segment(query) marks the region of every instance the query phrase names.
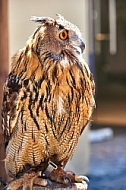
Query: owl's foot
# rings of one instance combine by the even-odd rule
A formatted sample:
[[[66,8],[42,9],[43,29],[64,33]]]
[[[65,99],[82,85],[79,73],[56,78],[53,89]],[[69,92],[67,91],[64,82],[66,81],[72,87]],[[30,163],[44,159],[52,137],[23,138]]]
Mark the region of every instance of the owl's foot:
[[[48,182],[46,179],[40,178],[39,173],[38,173],[34,171],[30,171],[26,173],[18,179],[16,179],[10,182],[6,188],[6,190],[21,190],[19,189],[27,190],[31,190],[33,189],[33,185],[45,186],[49,183]]]
[[[72,185],[70,184],[74,183],[80,183],[87,184],[89,183],[89,179],[85,176],[81,176],[77,175],[70,171],[64,171],[61,167],[57,167],[59,168],[53,170],[50,175],[49,178],[50,176],[51,180],[53,180],[59,183],[68,184]]]

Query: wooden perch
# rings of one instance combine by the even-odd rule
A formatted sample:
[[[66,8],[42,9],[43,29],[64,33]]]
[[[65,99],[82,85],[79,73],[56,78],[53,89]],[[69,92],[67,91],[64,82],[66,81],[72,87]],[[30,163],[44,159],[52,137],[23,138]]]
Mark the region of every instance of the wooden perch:
[[[53,190],[51,189],[56,190],[87,190],[87,185],[85,181],[85,184],[79,183],[72,184],[72,188],[71,186],[67,186],[63,184],[53,183],[53,188],[48,186],[46,187],[42,187],[36,186],[32,189],[35,190]]]

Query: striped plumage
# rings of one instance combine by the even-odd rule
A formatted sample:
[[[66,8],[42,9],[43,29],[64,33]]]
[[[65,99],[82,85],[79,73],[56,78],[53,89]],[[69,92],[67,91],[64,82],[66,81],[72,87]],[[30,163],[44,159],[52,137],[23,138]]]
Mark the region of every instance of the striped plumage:
[[[14,177],[23,172],[28,167],[36,168],[36,170],[43,170],[47,167],[47,163],[49,159],[53,161],[56,164],[64,167],[68,160],[73,154],[82,131],[90,119],[94,105],[94,84],[92,75],[82,57],[82,53],[84,49],[84,44],[80,33],[77,27],[60,17],[56,20],[49,18],[36,18],[34,17],[31,19],[41,23],[40,25],[28,41],[25,48],[21,49],[12,59],[10,72],[4,86],[3,106],[2,108],[3,128],[6,146],[6,157],[5,161],[6,169],[10,175]],[[67,35],[65,40],[61,38]]]

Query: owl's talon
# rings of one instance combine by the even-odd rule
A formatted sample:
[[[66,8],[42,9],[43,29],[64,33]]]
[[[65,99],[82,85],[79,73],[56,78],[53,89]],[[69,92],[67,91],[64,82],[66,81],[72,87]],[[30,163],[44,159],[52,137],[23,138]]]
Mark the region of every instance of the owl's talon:
[[[72,180],[73,183],[81,183],[89,185],[89,179],[85,176],[80,175],[76,175],[76,174],[70,171],[68,171],[66,172],[68,177]]]
[[[21,177],[20,179],[12,180],[12,181],[7,184],[9,185],[6,185],[5,189],[8,190],[16,190],[23,186],[23,181]]]
[[[89,183],[89,179],[85,176],[77,175],[70,171],[64,171],[61,167],[57,167],[59,168],[53,170],[49,177],[50,177],[50,179],[56,182],[61,183],[67,185],[69,185],[71,188],[72,184],[73,183],[82,183],[86,185],[87,187]]]
[[[79,175],[75,175],[75,181],[78,182],[83,182],[83,181],[87,183],[88,185],[89,183],[89,179],[85,176]]]
[[[43,178],[40,178],[39,174],[37,172],[33,171],[30,171],[24,174],[24,175],[17,179],[12,181],[6,186],[6,190],[17,190],[21,188],[22,186],[23,188],[24,189],[33,189],[33,185],[43,186],[44,187],[48,185],[48,180]]]
[[[72,181],[69,177],[65,176],[64,179],[64,183],[66,184],[70,184],[71,187],[72,185]]]
[[[79,176],[83,178],[83,179],[82,183],[86,183],[85,182],[89,185],[89,181],[90,182],[88,178],[89,177],[83,176]]]

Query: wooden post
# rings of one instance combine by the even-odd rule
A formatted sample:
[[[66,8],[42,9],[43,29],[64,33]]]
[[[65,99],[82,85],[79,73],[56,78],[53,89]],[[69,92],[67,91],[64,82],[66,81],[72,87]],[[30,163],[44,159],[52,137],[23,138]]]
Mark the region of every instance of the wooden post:
[[[7,76],[8,70],[8,10],[7,6],[8,2],[7,0],[0,0],[0,116],[1,114],[1,106],[3,90],[3,83],[4,83]],[[6,180],[6,176],[4,166],[4,160],[3,162],[5,155],[4,144],[3,140],[3,136],[1,128],[1,116],[0,119],[0,177],[1,177],[5,180]]]
[[[50,186],[44,187],[35,186],[33,189],[34,190],[53,190],[51,189],[56,190],[87,190],[88,186],[86,182],[85,183],[81,184],[83,183],[76,183],[71,185],[73,186],[67,186],[62,184],[54,183],[53,182],[53,187],[48,187]]]

